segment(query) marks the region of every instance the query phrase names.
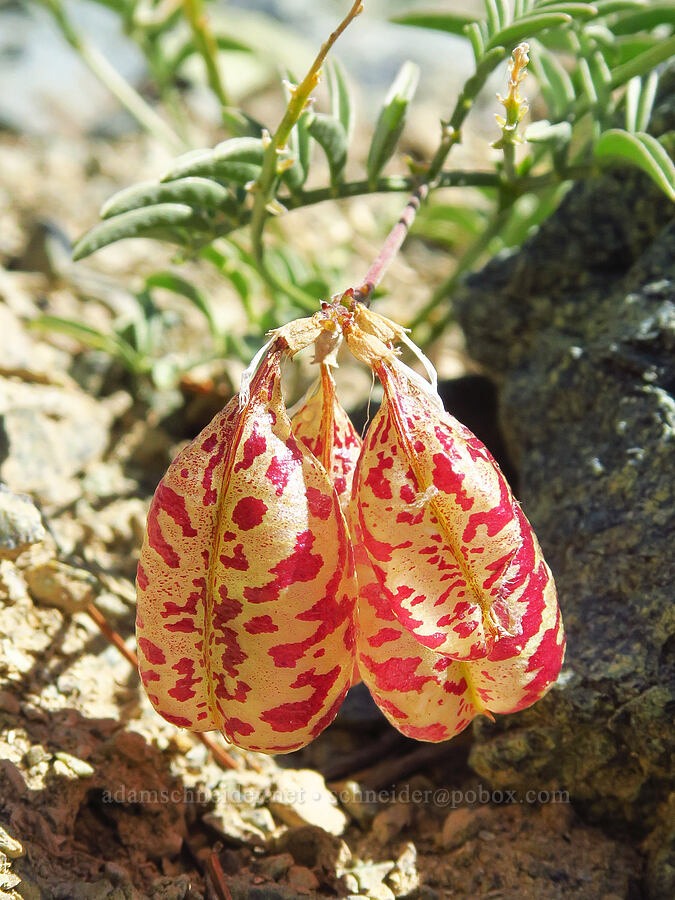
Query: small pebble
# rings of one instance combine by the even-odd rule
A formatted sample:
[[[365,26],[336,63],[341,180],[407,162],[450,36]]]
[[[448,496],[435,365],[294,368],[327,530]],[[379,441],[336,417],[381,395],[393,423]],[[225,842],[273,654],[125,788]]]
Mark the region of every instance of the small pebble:
[[[316,890],[319,886],[319,882],[316,876],[310,869],[301,866],[292,865],[287,873],[287,879],[290,886],[301,892],[310,892]]]
[[[258,867],[261,873],[276,880],[284,875],[294,864],[293,856],[289,853],[282,853],[265,858],[259,862]]]
[[[0,851],[11,859],[15,859],[24,855],[24,850],[22,844],[8,833],[1,825],[0,828]]]
[[[55,752],[55,758],[63,763],[78,777],[89,777],[93,775],[95,770],[90,764],[82,760],[77,757],[62,751]]]
[[[0,690],[0,711],[6,712],[16,716],[20,711],[20,702],[15,695],[8,691]]]
[[[420,880],[417,868],[417,851],[414,843],[408,843],[403,851],[399,856],[394,867],[385,879],[385,883],[391,888],[397,897],[411,894],[418,889]]]
[[[369,890],[367,896],[373,900],[394,900],[395,896],[392,890],[383,883],[380,883]]]
[[[376,815],[372,825],[372,835],[378,842],[385,845],[390,843],[402,830],[411,824],[413,817],[413,812],[411,806],[405,803],[394,803],[389,806]]]
[[[317,826],[334,835],[342,834],[348,822],[347,816],[338,808],[336,799],[326,786],[323,778],[317,771],[307,770],[287,770],[279,772],[276,777],[269,806],[274,815],[288,825],[295,826],[308,824]]]

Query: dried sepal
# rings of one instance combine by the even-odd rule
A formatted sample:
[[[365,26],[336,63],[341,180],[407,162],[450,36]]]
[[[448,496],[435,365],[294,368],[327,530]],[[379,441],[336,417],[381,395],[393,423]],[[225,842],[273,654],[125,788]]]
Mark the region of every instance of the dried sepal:
[[[324,329],[323,320],[319,313],[313,316],[295,320],[272,332],[272,338],[282,341],[291,356],[313,343],[318,339]]]
[[[338,498],[321,465],[293,435],[280,390],[280,347],[274,344],[248,385],[248,400],[242,405],[236,397],[173,462],[154,495],[138,572],[138,638],[141,675],[153,705],[169,722],[198,731],[218,729],[238,746],[268,752],[290,752],[308,743],[334,719],[351,680],[354,658],[354,605],[356,593],[352,549]]]

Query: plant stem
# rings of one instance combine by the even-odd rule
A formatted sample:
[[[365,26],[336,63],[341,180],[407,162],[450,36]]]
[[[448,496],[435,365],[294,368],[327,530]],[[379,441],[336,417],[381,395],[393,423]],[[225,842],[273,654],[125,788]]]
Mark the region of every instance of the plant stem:
[[[430,324],[430,334],[423,340],[416,339],[415,332],[423,324],[428,324],[428,317],[442,300],[455,290],[458,285],[463,274],[475,264],[485,251],[493,239],[500,231],[509,215],[512,203],[497,212],[473,244],[466,250],[452,275],[438,286],[427,303],[417,314],[409,326],[413,333],[413,338],[416,343],[426,343],[438,335],[448,323],[451,318],[447,315],[442,319],[440,327]]]
[[[271,290],[282,292],[295,301],[298,307],[306,312],[313,313],[317,311],[317,298],[311,295],[298,286],[287,280],[280,278],[273,272],[269,268],[263,254],[263,256],[257,258],[257,264],[259,273],[264,281]]]
[[[79,50],[82,59],[99,79],[148,133],[175,151],[184,151],[185,145],[177,134],[145,101],[131,85],[124,79],[95,46],[85,39],[81,39]]]
[[[355,0],[349,12],[322,46],[307,74],[300,84],[292,88],[291,96],[284,114],[265,151],[261,173],[254,187],[255,199],[251,223],[252,248],[254,257],[264,278],[270,285],[288,293],[288,287],[294,287],[279,281],[265,266],[262,236],[268,213],[267,206],[273,196],[274,188],[278,175],[277,171],[278,153],[285,148],[293,127],[299,118],[319,81],[321,67],[330,49],[351,22],[363,10],[361,0]]]
[[[208,20],[202,6],[202,0],[183,0],[185,15],[190,25],[196,46],[204,62],[209,86],[218,99],[222,107],[229,107],[229,101],[218,63],[218,48],[214,37],[209,27]]]
[[[482,89],[489,75],[504,57],[506,53],[505,48],[497,47],[487,53],[477,67],[476,71],[466,82],[459,95],[449,120],[443,124],[442,138],[425,175],[425,182],[432,184],[439,174],[453,146],[461,141],[461,127],[472,108],[477,96]]]
[[[375,288],[381,280],[407,236],[422,202],[426,199],[432,187],[436,187],[443,166],[453,146],[461,141],[461,128],[488,76],[505,55],[505,48],[499,47],[488,52],[481,61],[472,77],[468,79],[460,93],[449,121],[443,124],[441,141],[421,181],[413,192],[402,214],[386,238],[382,249],[366,274],[363,283],[353,294],[356,300],[367,304]],[[499,182],[495,180],[494,184],[498,186]]]
[[[429,185],[426,183],[419,186],[412,194],[399,219],[389,233],[380,252],[368,270],[363,283],[354,294],[354,299],[368,305],[373,292],[380,282],[403,243],[412,225],[421,204],[427,196],[429,191]]]
[[[77,31],[61,6],[54,0],[40,0],[53,16],[64,37],[77,52],[88,67],[147,132],[176,152],[182,152],[186,147],[175,132],[145,101],[138,93],[117,71],[94,45]]]
[[[378,179],[374,185],[366,179],[340,183],[334,187],[322,188],[299,192],[290,197],[279,196],[280,202],[290,211],[327,200],[342,199],[367,194],[411,191],[419,184],[419,178],[412,176],[391,176]],[[501,180],[497,174],[489,172],[466,172],[457,170],[438,173],[434,187],[438,188],[455,186],[498,187]]]

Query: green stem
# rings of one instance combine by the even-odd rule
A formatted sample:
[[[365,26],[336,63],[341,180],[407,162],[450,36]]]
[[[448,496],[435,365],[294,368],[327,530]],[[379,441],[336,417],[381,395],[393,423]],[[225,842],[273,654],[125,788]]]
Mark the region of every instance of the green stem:
[[[624,84],[637,74],[642,74],[653,69],[661,63],[671,59],[675,53],[675,34],[631,60],[615,68],[612,72],[612,79],[608,88],[612,90]]]
[[[369,269],[362,283],[353,293],[354,300],[367,304],[373,292],[386,273],[388,268],[403,244],[414,222],[417,212],[433,187],[453,146],[461,141],[461,128],[474,103],[475,98],[482,88],[488,76],[505,54],[504,48],[500,47],[492,50],[481,60],[474,75],[465,84],[458,98],[450,120],[443,124],[441,141],[428,168],[416,185],[403,212],[387,236],[382,249]]]
[[[174,81],[174,73],[163,56],[160,45],[155,35],[137,26],[133,26],[130,30],[130,36],[135,39],[145,56],[157,85],[161,101],[171,118],[178,134],[185,145],[189,145],[188,134],[188,127],[185,112],[181,104],[179,94]],[[178,4],[181,0],[175,0]]]
[[[503,169],[504,177],[509,184],[513,184],[516,179],[516,166],[515,168],[516,153],[515,144],[510,142],[505,142],[502,147],[503,159]]]
[[[263,280],[272,291],[278,291],[284,294],[293,300],[299,308],[307,312],[312,313],[317,312],[318,302],[318,298],[311,295],[298,286],[289,281],[280,278],[270,270],[264,257],[256,259],[258,270]]]
[[[439,322],[429,324],[428,319],[442,301],[457,288],[464,273],[474,266],[488,248],[490,243],[500,232],[510,213],[513,201],[503,207],[493,217],[486,227],[473,244],[466,250],[452,275],[438,286],[427,303],[417,314],[409,326],[413,334],[413,339],[417,343],[425,344],[436,338],[447,326],[451,320],[451,313],[447,313]],[[424,324],[428,324],[430,330],[427,336],[419,337],[415,332]]]
[[[286,146],[292,130],[298,120],[318,83],[322,65],[330,49],[349,24],[362,10],[361,0],[355,0],[349,12],[336,29],[322,46],[316,58],[302,82],[292,89],[291,96],[284,114],[275,133],[271,138],[264,155],[261,173],[254,187],[255,199],[251,223],[251,231],[253,254],[263,276],[269,285],[290,294],[288,288],[295,286],[283,285],[270,273],[265,264],[262,236],[268,213],[267,205],[273,198],[274,190],[278,175],[277,171],[278,155]]]
[[[420,180],[414,176],[392,176],[378,179],[373,186],[367,179],[341,183],[333,187],[321,188],[299,192],[289,197],[279,197],[280,202],[290,211],[324,201],[353,197],[366,194],[413,191]],[[498,187],[500,182],[499,176],[489,172],[466,172],[457,170],[441,172],[437,177],[435,187],[453,187],[458,186],[481,187]]]
[[[440,172],[453,146],[461,141],[461,129],[465,120],[472,108],[476,98],[493,70],[505,56],[506,52],[503,46],[491,49],[480,62],[473,76],[468,79],[459,95],[450,118],[443,126],[442,138],[423,180],[431,185]]]
[[[61,6],[54,0],[40,0],[53,16],[64,37],[77,52],[88,67],[147,132],[176,152],[184,152],[185,146],[177,134],[145,101],[137,92],[117,71],[96,47],[77,31]]]
[[[204,62],[209,86],[218,99],[222,107],[229,107],[229,101],[218,63],[218,47],[208,24],[208,20],[202,6],[202,0],[183,0],[185,15],[191,27],[196,47]]]

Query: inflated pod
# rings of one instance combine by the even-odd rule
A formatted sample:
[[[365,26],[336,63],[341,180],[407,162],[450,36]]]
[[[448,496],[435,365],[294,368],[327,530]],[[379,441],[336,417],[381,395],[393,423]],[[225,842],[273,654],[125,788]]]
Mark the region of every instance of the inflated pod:
[[[170,722],[197,731],[218,730],[240,747],[273,753],[292,751],[310,742],[333,720],[349,685],[354,663],[354,612],[356,589],[352,549],[337,495],[318,460],[293,435],[280,390],[280,349],[272,347],[251,381],[248,396],[234,400],[177,456],[159,485],[152,502],[137,575],[138,603],[137,629],[140,673],[153,706]]]
[[[355,518],[369,561],[397,619],[421,645],[457,660],[497,659],[523,652],[530,637],[527,624],[532,609],[557,609],[555,586],[535,536],[494,459],[480,441],[466,427],[444,411],[439,397],[396,360],[377,362],[374,367],[384,387],[384,400],[367,433],[354,482]]]
[[[374,572],[357,526],[352,522],[351,529],[354,543],[359,591],[357,645],[359,670],[375,701],[392,724],[407,737],[434,742],[447,740],[459,733],[479,714],[515,712],[533,704],[547,692],[558,676],[564,652],[564,637],[560,615],[554,592],[540,593],[538,602],[529,605],[523,621],[522,650],[516,650],[516,640],[508,639],[499,643],[500,657],[469,662],[456,660],[425,647],[401,623],[393,612],[387,596]]]
[[[321,364],[321,375],[314,391],[292,419],[292,426],[295,437],[303,443],[324,466],[332,481],[342,505],[346,511],[351,494],[353,475],[361,449],[362,442],[346,412],[337,400],[334,382],[329,365]]]

